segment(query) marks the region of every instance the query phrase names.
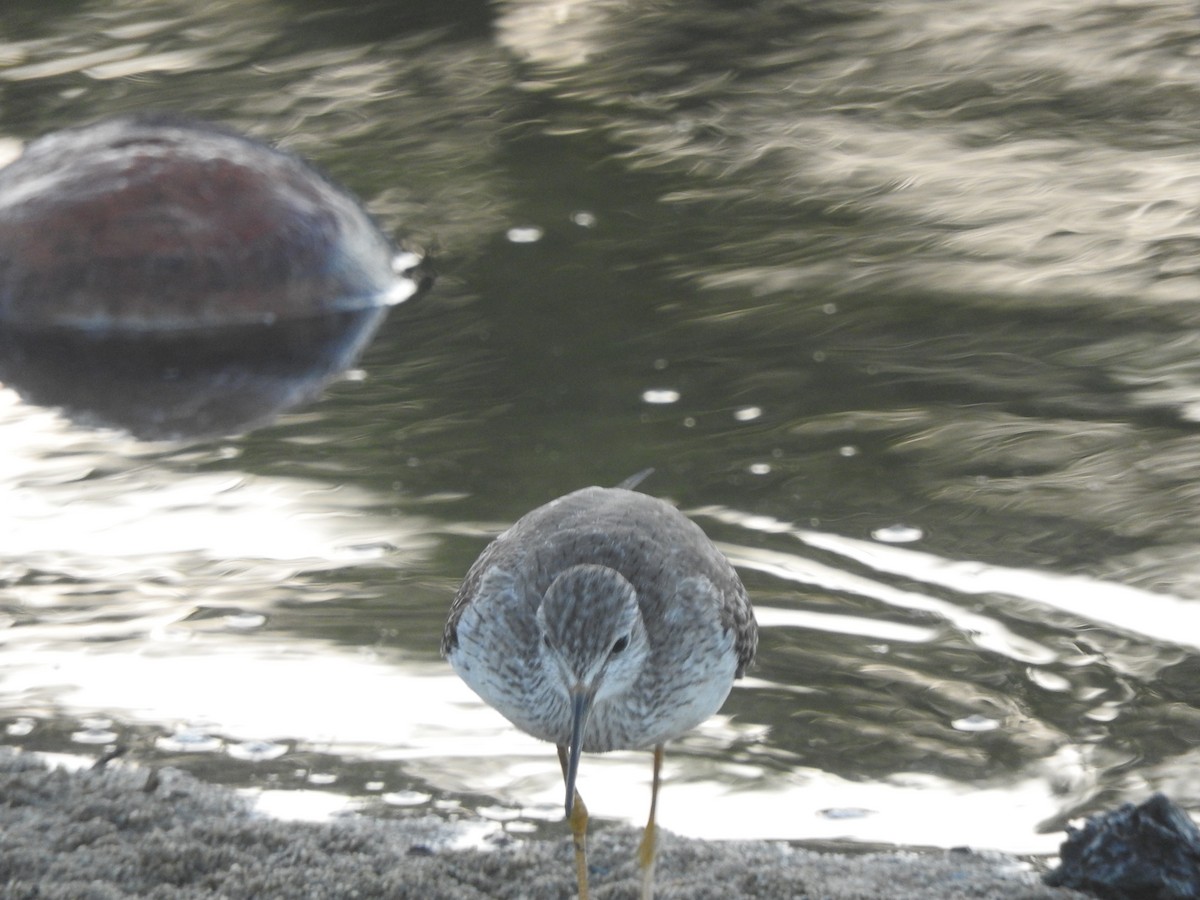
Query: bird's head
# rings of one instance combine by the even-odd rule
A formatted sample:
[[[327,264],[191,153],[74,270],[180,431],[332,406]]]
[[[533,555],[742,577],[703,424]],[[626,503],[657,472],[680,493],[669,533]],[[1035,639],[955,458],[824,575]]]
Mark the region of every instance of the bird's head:
[[[597,565],[576,565],[563,570],[547,589],[537,613],[543,662],[570,699],[572,720],[568,756],[566,812],[570,815],[573,803],[575,777],[587,722],[594,702],[618,695],[630,689],[640,673],[649,653],[649,645],[635,590],[628,580],[614,569]]]

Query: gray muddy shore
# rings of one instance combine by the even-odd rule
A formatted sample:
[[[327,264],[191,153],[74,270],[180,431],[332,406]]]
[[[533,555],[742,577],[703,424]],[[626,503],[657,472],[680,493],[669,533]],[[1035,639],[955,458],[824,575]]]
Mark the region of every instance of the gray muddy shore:
[[[180,771],[113,767],[97,770],[50,769],[34,755],[5,753],[0,754],[0,897],[10,900],[113,900],[136,897],[170,900],[264,898],[367,898],[562,900],[575,894],[569,841],[518,839],[491,851],[450,849],[454,825],[430,817],[384,821],[352,816],[320,824],[277,821],[255,813],[246,800],[227,788],[205,784]],[[1070,900],[1084,895],[1042,886],[1037,875],[1019,861],[997,853],[956,851],[853,854],[819,853],[768,842],[704,842],[662,835],[656,895],[663,899],[737,898],[851,900],[957,898],[1023,900]],[[602,829],[592,840],[593,900],[636,897],[638,880],[634,854],[639,835],[631,828]]]

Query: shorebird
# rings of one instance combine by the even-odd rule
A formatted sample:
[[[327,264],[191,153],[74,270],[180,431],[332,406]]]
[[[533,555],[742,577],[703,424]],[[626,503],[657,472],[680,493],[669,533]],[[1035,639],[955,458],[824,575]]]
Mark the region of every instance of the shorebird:
[[[565,812],[573,837],[579,897],[588,900],[588,875],[586,855],[587,810],[575,787],[581,751],[602,752],[620,749],[653,749],[651,809],[639,849],[643,899],[652,898],[656,844],[656,809],[665,744],[714,715],[754,657],[758,629],[745,589],[731,565],[696,525],[668,503],[631,489],[588,487],[534,509],[494,540],[472,565],[452,604],[441,650],[456,672],[479,696],[523,731],[556,745],[566,787]]]

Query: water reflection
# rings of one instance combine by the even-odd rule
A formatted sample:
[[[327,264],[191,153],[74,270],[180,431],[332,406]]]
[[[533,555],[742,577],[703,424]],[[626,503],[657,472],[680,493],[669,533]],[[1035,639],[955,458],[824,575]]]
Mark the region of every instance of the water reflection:
[[[580,101],[562,117],[611,138],[631,167],[689,176],[683,185],[664,177],[661,201],[678,207],[694,249],[675,260],[674,271],[701,287],[744,290],[759,297],[813,291],[857,302],[876,300],[871,290],[941,292],[951,303],[996,302],[1039,309],[1082,305],[1118,312],[1129,294],[1166,311],[1196,291],[1194,189],[1199,156],[1191,139],[1170,125],[1170,110],[1191,106],[1194,86],[1181,75],[1195,23],[1185,5],[1166,2],[1126,8],[1069,9],[1039,0],[1022,0],[997,19],[977,3],[827,4],[756,3],[754,16],[720,3],[704,3],[690,16],[672,5],[654,10],[608,4],[512,0],[501,5],[499,38],[530,62],[551,92]]]
[[[311,400],[355,362],[387,313],[382,308],[306,320],[236,328],[193,330],[184,334],[103,334],[63,329],[32,331],[0,328],[0,380],[30,403],[57,408],[83,424],[120,428],[143,440],[165,440],[219,436],[240,432],[272,421],[279,413]]]

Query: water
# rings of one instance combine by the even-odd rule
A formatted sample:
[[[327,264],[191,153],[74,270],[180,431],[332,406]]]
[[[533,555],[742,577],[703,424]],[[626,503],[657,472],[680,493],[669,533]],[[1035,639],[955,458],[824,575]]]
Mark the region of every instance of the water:
[[[1200,21],[1187,3],[801,3],[628,5],[603,3],[298,4],[59,3],[53,16],[12,5],[0,12],[0,139],[6,146],[95,116],[154,107],[212,118],[310,157],[363,199],[390,234],[436,253],[440,280],[428,298],[394,310],[359,366],[318,401],[244,436],[176,446],[82,426],[0,389],[0,740],[23,747],[94,756],[117,739],[135,761],[184,765],[206,777],[259,790],[279,809],[319,794],[391,816],[425,811],[560,835],[561,785],[552,749],[524,737],[474,698],[436,654],[456,583],[489,538],[531,507],[587,483],[612,484],[649,465],[658,470],[646,487],[690,512],[739,566],[764,625],[758,665],[716,718],[669,749],[660,822],[684,834],[1055,849],[1066,819],[1159,789],[1200,807],[1200,577],[1195,550],[1200,524]],[[598,816],[640,821],[649,798],[647,754],[587,758],[580,789]]]

